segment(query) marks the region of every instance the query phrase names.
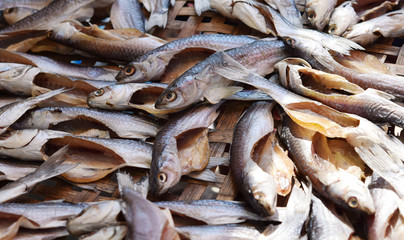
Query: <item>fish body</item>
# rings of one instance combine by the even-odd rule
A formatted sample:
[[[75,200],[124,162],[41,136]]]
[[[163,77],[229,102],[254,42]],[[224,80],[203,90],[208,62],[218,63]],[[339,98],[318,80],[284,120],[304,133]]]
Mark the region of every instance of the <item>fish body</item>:
[[[14,8],[9,8],[4,11],[3,12],[4,19],[5,19],[8,24],[12,24],[28,16],[37,11],[36,9],[21,7],[12,7]]]
[[[9,180],[13,181],[23,177],[35,171],[38,166],[39,166],[38,163],[28,162],[23,162],[17,161],[10,159],[1,159],[0,162],[0,181],[5,180]]]
[[[14,214],[23,216],[29,221],[24,221],[21,225],[22,227],[32,229],[41,229],[61,227],[66,227],[66,223],[68,218],[78,214],[89,205],[86,203],[79,203],[57,202],[51,202],[29,203],[4,203],[0,204],[0,214],[3,213]]]
[[[34,9],[39,10],[47,6],[53,0],[5,0],[0,3],[0,9],[5,9],[17,7],[31,8]]]
[[[74,12],[90,3],[95,0],[55,0],[45,7],[38,11],[17,22],[6,27],[0,30],[0,33],[14,32],[18,31],[35,29],[40,30],[45,30],[53,25],[63,21],[70,18],[70,16],[74,14]]]
[[[213,105],[205,105],[197,106],[189,110],[185,111],[170,119],[168,121],[158,133],[154,142],[150,176],[150,186],[149,193],[154,194],[162,194],[180,181],[181,176],[195,170],[201,170],[207,165],[209,158],[209,148],[207,136],[207,129],[214,121],[218,115],[217,110],[221,104]]]
[[[270,215],[274,215],[277,201],[276,183],[273,176],[261,169],[257,163],[252,158],[255,147],[261,139],[274,130],[274,125],[271,112],[274,104],[263,102],[257,102],[252,105],[244,114],[237,124],[235,128],[230,156],[230,166],[235,180],[245,198],[248,200],[253,207],[261,212]]]
[[[131,61],[144,54],[164,44],[163,43],[151,37],[144,36],[140,38],[121,41],[108,40],[94,37],[82,33],[68,22],[67,22],[56,25],[47,35],[53,40],[68,46],[90,53],[108,60]]]
[[[309,177],[315,189],[324,196],[338,204],[348,208],[357,209],[366,212],[370,214],[374,213],[374,204],[369,191],[366,187],[363,182],[358,179],[353,175],[343,170],[337,169],[335,165],[327,160],[324,159],[311,150],[314,146],[313,140],[316,136],[315,132],[303,128],[296,124],[290,118],[286,117],[283,120],[282,132],[281,136],[291,153],[300,172]]]
[[[26,95],[30,96],[33,88],[33,80],[36,75],[41,71],[37,68],[30,65],[19,64],[5,63],[0,63],[0,89],[5,90],[11,93],[19,95]]]
[[[78,120],[82,119],[82,123],[86,122],[90,122],[94,124],[94,129],[99,124],[106,128],[114,134],[122,138],[138,138],[143,139],[156,135],[160,128],[160,124],[156,121],[154,119],[138,115],[133,115],[117,112],[85,108],[73,107],[52,107],[48,108],[43,108],[32,111],[21,121],[15,124],[15,127],[21,129],[33,128],[38,129],[58,129],[58,125],[68,124],[69,121]]]
[[[195,35],[188,37],[175,40],[165,44],[162,46],[148,52],[130,63],[121,70],[115,78],[120,82],[144,82],[157,79],[162,76],[168,64],[175,55],[186,49],[204,49],[214,51],[220,51],[244,45],[252,42],[256,40],[255,38],[243,35],[238,36],[223,34],[205,34],[203,35]]]
[[[35,185],[40,182],[59,175],[72,169],[78,165],[76,164],[62,164],[66,159],[67,147],[64,147],[57,152],[56,152],[32,173],[29,174],[19,179],[4,186],[0,190],[0,203],[10,200],[29,191]]]
[[[43,72],[48,72],[78,78],[92,80],[104,80],[115,81],[116,70],[98,67],[93,67],[71,64],[55,60],[44,56],[40,56],[26,53],[16,52],[12,52],[0,49],[0,59],[2,62],[17,63],[31,65],[38,68]]]
[[[298,27],[303,28],[302,18],[300,13],[296,6],[296,4],[294,0],[266,0],[267,3],[272,7],[273,7],[278,10],[281,15],[289,22],[295,26]]]
[[[20,118],[25,112],[32,108],[37,104],[43,101],[59,94],[65,91],[64,89],[58,89],[60,90],[55,90],[38,96],[33,98],[31,98],[17,102],[8,104],[0,108],[0,133],[2,133],[7,130],[7,128]]]
[[[110,15],[112,25],[115,29],[120,28],[135,28],[141,31],[141,32],[145,32],[145,18],[141,9],[141,6],[138,0],[116,0],[112,5]]]
[[[176,229],[179,233],[179,234],[187,239],[202,240],[214,240],[219,239],[230,240],[254,240],[258,239],[261,235],[259,231],[253,227],[249,227],[241,225],[219,225],[215,226],[207,225],[203,225],[201,226],[184,226],[176,227]]]
[[[306,0],[305,13],[306,11],[307,17],[312,26],[316,28],[317,30],[322,31],[327,24],[328,24],[331,14],[335,7],[337,3],[337,0]]]
[[[204,199],[205,200],[177,201],[155,202],[156,205],[162,208],[168,208],[171,212],[176,213],[180,215],[184,215],[204,222],[210,225],[216,225],[238,223],[243,222],[247,220],[262,221],[275,220],[273,221],[280,220],[275,217],[272,218],[259,216],[248,207],[244,203],[232,201],[222,201],[218,200]]]
[[[160,96],[155,105],[159,109],[169,109],[185,107],[190,105],[198,101],[204,97],[213,102],[219,102],[218,96],[227,97],[242,89],[234,87],[227,90],[223,79],[219,76],[211,71],[212,67],[223,65],[224,61],[222,52],[218,52],[210,56],[204,61],[197,64],[171,83]],[[248,68],[259,75],[265,75],[273,72],[273,65],[280,60],[287,57],[288,54],[283,47],[283,43],[279,41],[274,41],[260,40],[240,47],[225,51],[225,53],[232,57],[242,65]]]
[[[299,94],[321,102],[335,109],[343,112],[355,114],[366,118],[377,123],[388,123],[404,127],[404,108],[390,100],[388,95],[383,92],[372,89],[364,90],[355,84],[350,83],[344,78],[334,74],[330,74],[306,67],[281,62],[274,66],[280,71],[281,83],[286,87]],[[333,89],[338,90],[333,92]],[[336,92],[339,90],[343,92]]]
[[[364,46],[369,44],[373,42],[381,36],[386,37],[400,37],[404,35],[404,31],[400,24],[397,24],[404,21],[404,10],[402,9],[396,11],[390,12],[373,19],[359,23],[354,25],[346,31],[343,35],[343,37],[350,39]]]

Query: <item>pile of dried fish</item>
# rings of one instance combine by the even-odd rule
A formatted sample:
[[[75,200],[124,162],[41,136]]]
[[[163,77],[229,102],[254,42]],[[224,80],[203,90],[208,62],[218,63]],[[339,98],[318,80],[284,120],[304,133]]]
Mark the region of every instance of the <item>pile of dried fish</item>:
[[[378,39],[404,36],[404,2],[397,0],[354,0],[345,2],[333,0],[282,1],[278,0],[194,0],[195,11],[198,15],[213,9],[227,18],[237,19],[254,29],[268,35],[264,38],[244,35],[204,34],[180,38],[170,42],[148,33],[167,26],[169,9],[176,2],[165,0],[39,0],[2,0],[0,4],[2,12],[0,38],[0,239],[52,239],[72,235],[85,239],[163,239],[403,239],[404,232],[404,143],[390,131],[404,128],[404,77],[393,74],[379,59],[364,52],[364,47]],[[57,177],[75,186],[88,189],[111,173],[117,178],[120,196],[112,200],[72,203],[59,200],[23,204],[19,198],[40,182]],[[239,192],[238,201],[208,199],[172,201],[172,193],[179,190],[183,176],[223,188],[223,169],[229,170]],[[244,111],[231,131],[229,156],[212,157],[212,136],[224,110],[237,106],[243,100]],[[147,175],[135,183],[131,175],[118,172],[123,167],[149,169]]]

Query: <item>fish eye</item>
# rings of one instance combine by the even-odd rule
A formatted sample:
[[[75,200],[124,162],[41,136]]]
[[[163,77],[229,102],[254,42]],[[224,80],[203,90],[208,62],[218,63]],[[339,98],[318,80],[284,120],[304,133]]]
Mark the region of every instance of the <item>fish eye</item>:
[[[7,14],[10,14],[14,12],[14,8],[9,8],[5,10],[6,15]]]
[[[316,16],[316,12],[314,10],[310,9],[307,13],[308,20],[313,21],[314,20]]]
[[[295,42],[295,40],[289,37],[288,36],[285,40],[285,42],[289,45],[293,45]]]
[[[350,197],[348,200],[348,206],[352,208],[357,208],[358,206],[358,201],[356,197]]]
[[[134,74],[136,69],[132,66],[128,66],[124,68],[124,71],[125,75],[130,76]]]
[[[176,93],[172,91],[170,92],[167,94],[166,93],[165,99],[170,102],[174,101],[177,97]]]
[[[54,36],[54,31],[53,30],[49,30],[48,32],[47,30],[46,36],[49,38],[53,38]]]
[[[161,183],[165,183],[167,179],[167,175],[165,173],[161,172],[158,174],[158,178]]]
[[[254,192],[254,197],[257,201],[261,199],[263,197],[263,193],[261,192],[256,192],[255,194]]]
[[[102,96],[105,92],[105,90],[103,89],[97,89],[99,90],[95,91],[94,95],[97,96]]]
[[[11,132],[8,131],[4,132],[4,133],[0,135],[0,140],[4,140],[8,139],[11,135]]]
[[[332,33],[336,31],[337,27],[335,24],[332,24],[329,28],[328,32],[331,34]]]

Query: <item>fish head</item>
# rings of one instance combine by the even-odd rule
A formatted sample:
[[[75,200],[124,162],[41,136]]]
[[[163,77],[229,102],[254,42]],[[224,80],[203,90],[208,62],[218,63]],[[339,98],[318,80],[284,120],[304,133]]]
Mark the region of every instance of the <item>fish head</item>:
[[[175,81],[167,87],[162,93],[157,100],[155,104],[156,109],[166,110],[173,109],[178,109],[183,108],[189,106],[197,101],[201,98],[202,92],[198,87],[194,81],[185,81],[185,84],[178,84]]]
[[[107,109],[114,109],[114,107],[116,100],[120,98],[119,97],[124,95],[123,90],[124,92],[124,87],[121,85],[115,85],[110,87],[110,86],[102,88],[99,89],[90,93],[87,98],[87,102],[88,106],[93,107]]]
[[[359,180],[354,176],[348,173],[344,173],[339,179],[335,180],[329,184],[326,188],[327,193],[330,195],[331,199],[343,206],[353,210],[356,210],[364,212],[368,214],[374,214],[375,210],[374,203],[369,190],[363,182]]]
[[[149,193],[153,196],[157,196],[163,194],[168,191],[168,190],[179,182],[181,177],[181,170],[180,161],[177,154],[166,151],[159,156],[157,161],[152,160],[152,163],[150,173],[150,178]],[[152,153],[155,154],[155,152]]]
[[[305,11],[307,15],[307,18],[311,25],[317,29],[318,30],[322,31],[328,22],[328,20],[329,16],[327,16],[334,7],[333,6],[331,10],[329,5],[330,5],[329,1],[313,0],[306,2],[306,6]]]
[[[330,34],[339,36],[345,32],[350,25],[356,21],[357,16],[355,11],[352,7],[352,3],[351,1],[347,1],[343,3],[339,6],[340,7],[335,8],[330,18],[328,32]]]
[[[64,22],[57,25],[50,30],[46,32],[47,37],[53,40],[57,40],[62,41],[68,39],[70,39],[78,30],[68,22]]]
[[[122,83],[133,82],[145,82],[150,80],[146,78],[147,74],[146,73],[146,69],[147,69],[144,62],[131,62],[131,63],[127,65],[120,70],[115,78],[118,82]]]

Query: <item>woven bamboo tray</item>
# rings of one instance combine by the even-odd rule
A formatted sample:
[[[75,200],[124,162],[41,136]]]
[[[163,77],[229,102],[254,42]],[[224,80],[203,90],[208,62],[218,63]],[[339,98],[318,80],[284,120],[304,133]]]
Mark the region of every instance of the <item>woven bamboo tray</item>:
[[[228,19],[214,12],[206,12],[201,16],[196,16],[193,0],[187,1],[176,0],[174,7],[169,10],[168,23],[166,29],[152,29],[149,33],[167,40],[172,40],[197,34],[222,33],[238,35],[245,34],[264,37],[265,35],[249,28],[239,21]],[[73,203],[99,201],[115,199],[119,197],[116,176],[115,172],[96,182],[79,186],[70,184],[60,178],[54,178],[38,184],[30,193],[22,196],[14,201],[18,202],[33,202],[62,199]],[[210,183],[183,177],[180,183],[166,194],[155,200],[194,200],[201,199],[238,200],[242,199],[236,188],[228,166],[218,166],[215,170],[221,183]],[[225,104],[224,109],[216,121],[216,128],[209,133],[211,157],[228,157],[234,127],[242,113],[249,103],[230,101]],[[367,47],[366,51],[375,55],[389,66],[394,73],[404,76],[404,39],[380,39],[374,44]],[[122,168],[121,172],[129,172],[136,181],[146,174],[148,170],[129,168]]]

